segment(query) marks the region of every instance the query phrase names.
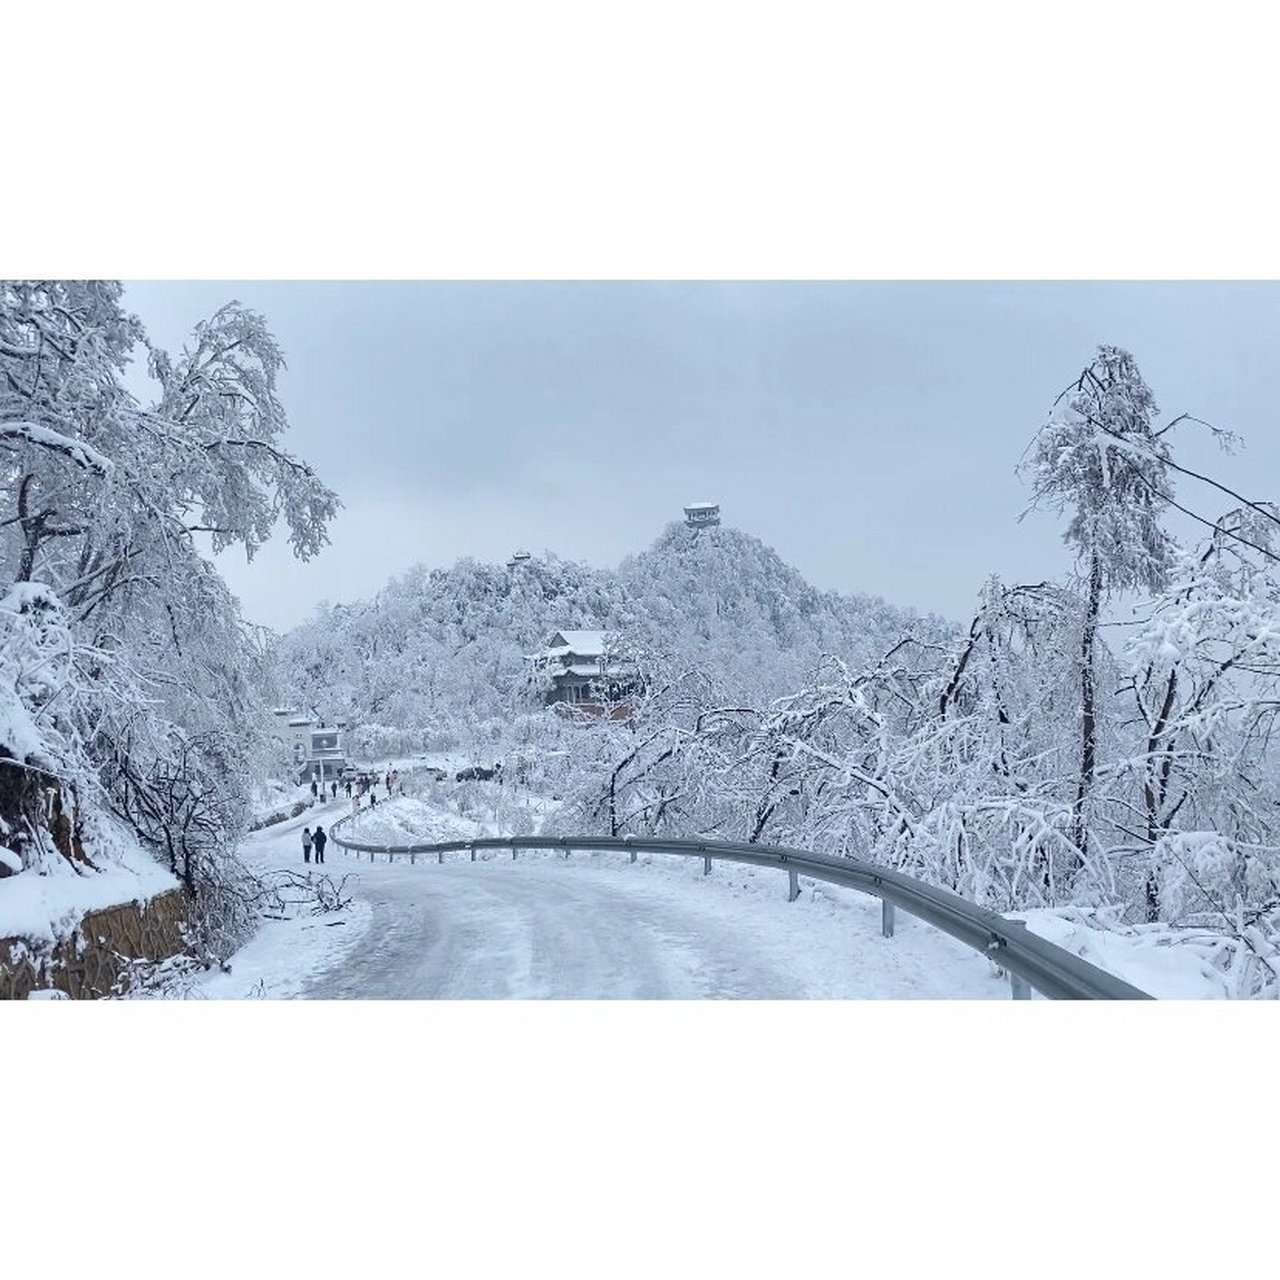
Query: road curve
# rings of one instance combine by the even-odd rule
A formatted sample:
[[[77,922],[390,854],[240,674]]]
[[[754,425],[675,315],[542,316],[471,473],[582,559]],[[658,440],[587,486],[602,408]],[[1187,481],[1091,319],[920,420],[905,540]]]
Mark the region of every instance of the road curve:
[[[879,904],[839,890],[787,905],[784,877],[746,872],[707,880],[665,859],[634,866],[603,856],[537,856],[435,864],[341,862],[359,875],[354,891],[370,905],[371,920],[360,945],[332,968],[318,972],[299,994],[310,999],[738,998],[1007,997],[1007,985],[994,979],[988,962],[928,926],[913,921],[891,941],[878,936]]]

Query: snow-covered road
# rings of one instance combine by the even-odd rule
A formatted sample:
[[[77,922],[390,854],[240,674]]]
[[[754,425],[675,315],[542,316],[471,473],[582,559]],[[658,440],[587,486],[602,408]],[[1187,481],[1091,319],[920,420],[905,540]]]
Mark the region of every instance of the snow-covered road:
[[[893,940],[880,937],[878,903],[852,901],[857,895],[817,889],[791,905],[785,901],[786,877],[723,866],[708,880],[690,863],[661,859],[632,866],[608,855],[575,855],[567,860],[550,854],[475,862],[360,864],[358,896],[372,908],[363,944],[317,976],[300,993],[309,998],[620,998],[1009,997],[987,961],[923,924],[906,920]]]
[[[572,868],[545,858],[533,862],[381,867],[365,871],[361,893],[374,907],[365,949],[321,976],[302,993],[314,997],[456,997],[460,998],[768,996],[787,997],[805,993],[776,957],[759,954],[750,942],[676,895],[654,893],[653,886],[624,881],[593,868]]]
[[[894,939],[880,936],[878,900],[802,879],[800,900],[786,902],[786,876],[770,869],[719,864],[704,878],[700,861],[643,854],[636,864],[612,854],[490,854],[473,863],[463,853],[440,865],[433,860],[363,862],[331,845],[324,871],[336,878],[347,875],[355,906],[340,917],[265,922],[259,934],[233,958],[232,973],[211,975],[200,992],[213,998],[258,995],[324,999],[399,998],[1009,998],[1009,989],[983,957],[900,911]],[[341,805],[314,810],[251,837],[245,855],[261,869],[285,865],[301,872],[300,828],[340,816]]]

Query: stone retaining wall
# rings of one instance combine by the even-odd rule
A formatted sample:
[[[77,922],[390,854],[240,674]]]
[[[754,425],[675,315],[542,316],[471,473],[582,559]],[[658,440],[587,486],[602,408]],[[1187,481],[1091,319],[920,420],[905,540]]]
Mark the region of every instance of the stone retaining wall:
[[[183,930],[191,900],[181,888],[165,892],[142,904],[131,902],[86,913],[77,931],[50,948],[39,948],[26,938],[0,939],[0,999],[25,999],[32,989],[55,987],[74,999],[95,998],[110,994],[133,960],[160,961],[187,951]]]

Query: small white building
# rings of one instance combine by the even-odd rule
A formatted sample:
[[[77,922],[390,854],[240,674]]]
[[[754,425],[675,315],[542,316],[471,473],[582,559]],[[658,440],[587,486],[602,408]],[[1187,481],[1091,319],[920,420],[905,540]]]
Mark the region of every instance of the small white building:
[[[326,726],[319,717],[286,708],[277,708],[273,712],[277,725],[276,737],[290,750],[297,780],[304,783],[312,780],[326,781],[337,777],[347,765],[346,742],[349,726],[342,720]]]
[[[684,510],[687,526],[693,528],[713,527],[720,525],[720,509],[718,504],[709,502],[697,502],[685,505]]]

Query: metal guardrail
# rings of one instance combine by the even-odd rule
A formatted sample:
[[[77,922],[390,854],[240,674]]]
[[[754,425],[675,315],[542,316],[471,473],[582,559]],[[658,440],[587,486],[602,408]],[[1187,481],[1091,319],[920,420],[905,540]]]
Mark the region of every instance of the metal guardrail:
[[[626,852],[634,863],[638,851],[703,858],[705,875],[715,860],[774,867],[789,872],[789,902],[799,897],[799,875],[851,888],[878,897],[882,903],[882,934],[893,937],[896,906],[987,956],[1010,976],[1013,998],[1028,998],[1033,988],[1047,997],[1061,999],[1152,999],[1147,993],[1029,931],[1023,922],[1009,920],[953,893],[892,870],[851,858],[840,858],[784,847],[732,842],[596,836],[567,837],[523,836],[392,845],[363,843],[343,837],[338,830],[355,816],[350,814],[331,825],[330,838],[346,851],[397,858],[435,855],[441,864],[446,853],[470,851],[472,862],[478,849],[510,849],[513,859],[521,848],[532,850]]]

